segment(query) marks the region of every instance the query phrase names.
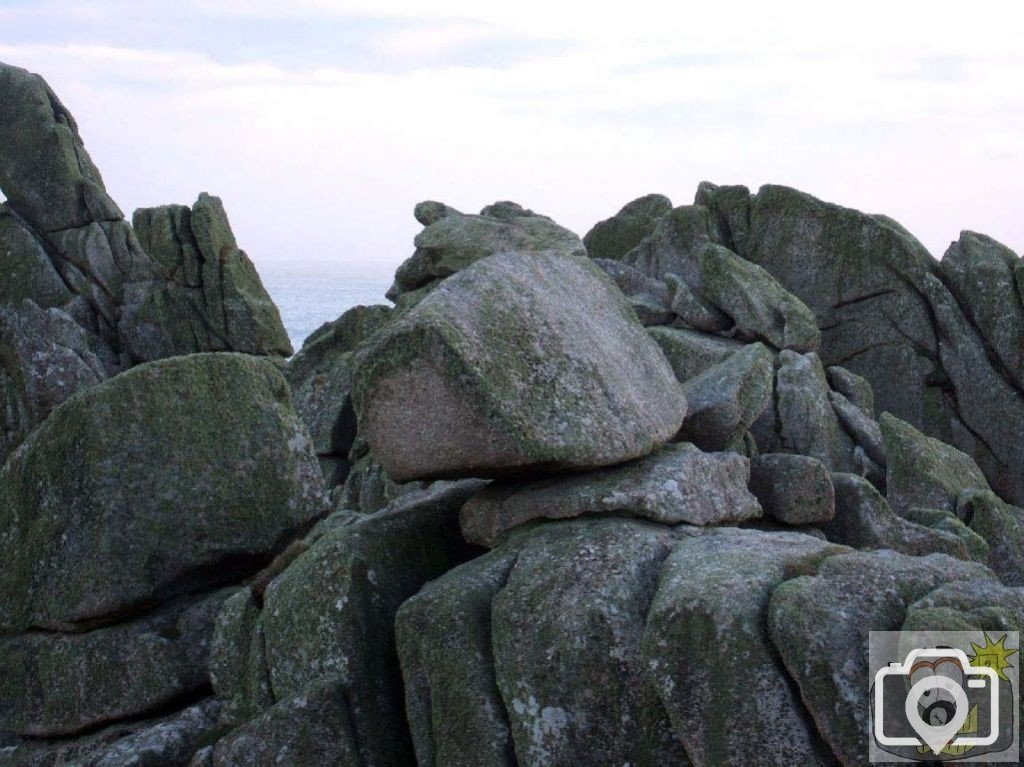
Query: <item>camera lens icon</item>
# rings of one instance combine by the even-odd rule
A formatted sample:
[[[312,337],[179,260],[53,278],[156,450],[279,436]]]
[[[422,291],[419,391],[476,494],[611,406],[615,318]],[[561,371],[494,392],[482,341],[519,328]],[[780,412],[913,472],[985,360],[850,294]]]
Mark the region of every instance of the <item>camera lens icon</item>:
[[[895,663],[876,672],[874,690],[874,734],[880,744],[888,746],[916,746],[923,743],[937,755],[948,746],[989,746],[999,738],[999,677],[992,668],[972,666],[962,650],[950,648],[923,648],[910,651],[903,663]],[[969,735],[961,732],[972,710],[965,685],[969,688],[988,692],[987,701],[990,712],[991,732],[983,736]],[[902,707],[906,722],[918,738],[886,734],[884,711],[898,702],[885,697],[895,695],[894,690],[901,687],[906,691]],[[901,679],[906,683],[898,687],[886,683]]]

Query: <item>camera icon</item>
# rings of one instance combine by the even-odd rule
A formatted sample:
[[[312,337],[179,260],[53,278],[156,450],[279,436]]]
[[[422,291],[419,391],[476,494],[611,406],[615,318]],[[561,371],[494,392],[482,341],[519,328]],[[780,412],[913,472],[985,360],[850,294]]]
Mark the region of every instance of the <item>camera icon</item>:
[[[873,722],[874,736],[880,745],[894,747],[917,747],[923,742],[936,756],[949,747],[970,748],[993,745],[1000,738],[1000,675],[990,667],[972,665],[963,651],[955,648],[919,648],[909,652],[902,663],[896,662],[879,669],[874,676]],[[904,726],[887,732],[887,722],[891,723],[897,718]],[[905,734],[908,726],[917,736]]]

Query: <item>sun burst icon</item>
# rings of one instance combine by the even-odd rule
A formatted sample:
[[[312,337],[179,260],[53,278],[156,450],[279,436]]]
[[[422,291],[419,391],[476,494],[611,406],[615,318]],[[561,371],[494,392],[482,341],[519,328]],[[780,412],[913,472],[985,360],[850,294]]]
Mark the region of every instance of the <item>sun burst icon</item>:
[[[993,641],[987,632],[982,632],[986,643],[982,646],[971,641],[971,647],[974,654],[971,658],[971,665],[977,667],[988,667],[995,671],[1001,680],[1007,681],[1009,680],[1005,673],[1005,669],[1013,667],[1008,658],[1019,651],[1004,647],[1007,638],[1005,634],[997,641]]]

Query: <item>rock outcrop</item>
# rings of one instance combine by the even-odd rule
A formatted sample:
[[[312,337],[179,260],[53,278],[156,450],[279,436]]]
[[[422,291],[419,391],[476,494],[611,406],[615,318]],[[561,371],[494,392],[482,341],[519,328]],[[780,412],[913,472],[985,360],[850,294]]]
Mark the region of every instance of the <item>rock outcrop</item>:
[[[865,764],[869,747],[868,634],[873,631],[948,629],[1009,632],[1024,629],[1024,525],[1021,260],[991,239],[966,231],[938,263],[895,221],[833,206],[788,188],[700,185],[693,206],[653,194],[629,204],[583,238],[512,202],[498,202],[470,216],[434,201],[415,207],[422,230],[389,295],[396,306],[357,306],[313,333],[293,359],[278,314],[216,199],[137,211],[131,226],[107,195],[68,111],[39,77],[0,64],[0,189],[0,262],[7,271],[0,298],[0,767],[396,767],[776,766]]]
[[[266,293],[251,262],[237,247],[219,199],[202,194],[191,212],[179,206],[138,212],[139,235],[106,191],[101,175],[85,148],[73,116],[40,76],[0,63],[0,188],[7,201],[0,204],[0,264],[6,276],[0,297],[0,460],[4,457],[63,400],[80,389],[134,365],[179,354],[220,350],[287,357],[292,351],[275,306]]]

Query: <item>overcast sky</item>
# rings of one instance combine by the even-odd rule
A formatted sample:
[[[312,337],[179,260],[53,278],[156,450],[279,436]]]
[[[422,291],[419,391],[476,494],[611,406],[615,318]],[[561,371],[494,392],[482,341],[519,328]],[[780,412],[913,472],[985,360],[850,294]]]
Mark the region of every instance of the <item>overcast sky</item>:
[[[0,59],[43,74],[78,118],[83,138],[122,208],[192,201],[200,190],[221,195],[243,246],[259,265],[332,263],[355,272],[389,272],[412,251],[413,205],[421,199],[439,199],[469,212],[497,199],[513,199],[581,233],[641,193],[663,192],[677,204],[691,203],[697,182],[792,185],[834,202],[891,215],[913,231],[938,256],[963,228],[983,231],[1024,252],[1024,1],[1014,0],[962,3],[910,0],[831,2],[662,2],[596,3],[369,0],[177,0],[173,2],[0,1]]]

